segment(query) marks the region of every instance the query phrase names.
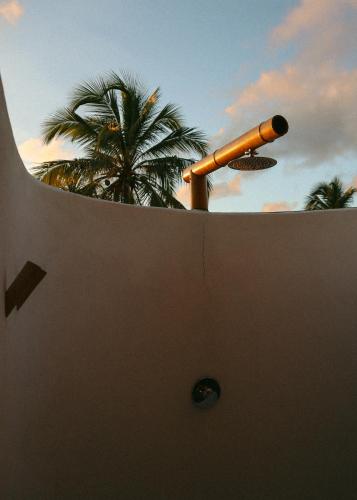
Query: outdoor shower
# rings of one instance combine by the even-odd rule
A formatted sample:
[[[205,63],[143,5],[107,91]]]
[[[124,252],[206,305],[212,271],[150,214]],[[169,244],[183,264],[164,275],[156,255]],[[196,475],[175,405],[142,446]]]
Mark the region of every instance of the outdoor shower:
[[[289,128],[287,120],[282,115],[275,115],[214,152],[187,168],[183,173],[183,178],[186,182],[191,184],[191,209],[208,210],[208,201],[207,180],[206,175],[218,169],[227,165],[231,168],[241,170],[259,170],[269,168],[277,164],[276,160],[271,158],[257,157],[256,149],[279,138],[287,133]]]

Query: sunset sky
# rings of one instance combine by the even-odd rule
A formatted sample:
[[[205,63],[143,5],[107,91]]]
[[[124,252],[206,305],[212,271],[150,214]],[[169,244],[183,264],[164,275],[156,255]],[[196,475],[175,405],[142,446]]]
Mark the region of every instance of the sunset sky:
[[[98,3],[91,0],[0,0],[0,68],[16,141],[25,164],[60,158],[72,158],[73,146],[57,140],[46,148],[41,143],[41,124],[48,115],[64,105],[72,89],[79,83],[111,71],[129,71],[137,75],[150,90],[160,85],[162,92],[162,103],[173,102],[180,106],[188,125],[199,127],[209,136],[213,150],[274,114],[283,114],[291,125],[287,136],[260,150],[260,154],[275,157],[279,165],[267,171],[241,174],[226,168],[213,175],[215,190],[210,205],[211,211],[266,211],[302,209],[305,197],[317,182],[330,180],[337,174],[347,186],[357,183],[357,0],[102,0]],[[180,188],[178,195],[182,201],[187,199],[187,190]]]

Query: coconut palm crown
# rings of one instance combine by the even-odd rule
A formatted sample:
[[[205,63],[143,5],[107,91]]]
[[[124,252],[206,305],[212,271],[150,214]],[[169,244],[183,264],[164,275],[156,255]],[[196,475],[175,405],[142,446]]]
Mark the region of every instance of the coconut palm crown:
[[[100,78],[91,82],[86,82],[76,88],[68,106],[58,111],[43,123],[43,140],[47,144],[57,137],[66,138],[80,146],[84,153],[82,158],[70,160],[56,160],[43,163],[34,169],[35,176],[44,182],[77,193],[118,202],[143,205],[179,208],[185,208],[175,197],[175,190],[181,179],[181,172],[195,160],[190,156],[195,155],[201,157],[207,154],[207,141],[205,135],[197,129],[185,126],[178,108],[171,104],[159,107],[160,91],[159,87],[149,95],[138,81],[129,75],[120,76],[112,72],[106,79]]]
[[[311,192],[306,199],[305,210],[319,210],[330,209],[345,208],[351,205],[354,194],[356,190],[353,186],[345,190],[343,188],[341,180],[339,178],[335,177],[331,182],[327,183],[324,182],[317,185]]]

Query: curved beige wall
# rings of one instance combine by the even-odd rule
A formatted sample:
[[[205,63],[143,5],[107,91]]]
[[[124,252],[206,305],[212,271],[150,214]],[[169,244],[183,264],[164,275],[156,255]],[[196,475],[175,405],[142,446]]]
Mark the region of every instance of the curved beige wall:
[[[307,213],[258,214],[213,214],[127,206],[84,198],[50,188],[32,179],[26,172],[15,148],[2,94],[0,98],[0,240],[1,304],[6,290],[28,259],[47,271],[47,275],[24,304],[6,319],[2,305],[0,315],[1,394],[0,499],[198,499],[345,500],[357,498],[357,362],[357,210],[348,210]],[[200,376],[217,377],[223,393],[216,407],[206,411],[193,408],[190,398],[192,385]]]

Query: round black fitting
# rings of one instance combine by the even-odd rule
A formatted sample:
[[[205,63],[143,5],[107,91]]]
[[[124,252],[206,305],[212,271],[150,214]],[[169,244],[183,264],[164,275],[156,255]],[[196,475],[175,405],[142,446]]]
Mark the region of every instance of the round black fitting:
[[[283,116],[279,115],[275,115],[272,119],[272,126],[274,130],[277,134],[282,135],[286,134],[288,132],[289,126],[287,121]]]
[[[211,378],[205,378],[198,381],[194,386],[192,392],[192,398],[194,405],[200,408],[208,408],[212,407],[216,403],[220,396],[221,392],[220,386],[217,381]]]

